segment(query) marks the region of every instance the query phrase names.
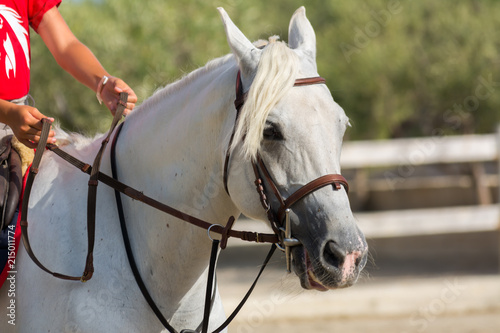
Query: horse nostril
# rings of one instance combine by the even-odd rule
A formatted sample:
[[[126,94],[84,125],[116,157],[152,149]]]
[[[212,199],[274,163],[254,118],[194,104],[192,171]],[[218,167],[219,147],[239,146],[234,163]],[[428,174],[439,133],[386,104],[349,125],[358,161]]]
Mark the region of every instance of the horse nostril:
[[[345,259],[345,252],[341,250],[337,244],[333,241],[328,241],[324,249],[324,259],[327,264],[339,269],[343,266]]]

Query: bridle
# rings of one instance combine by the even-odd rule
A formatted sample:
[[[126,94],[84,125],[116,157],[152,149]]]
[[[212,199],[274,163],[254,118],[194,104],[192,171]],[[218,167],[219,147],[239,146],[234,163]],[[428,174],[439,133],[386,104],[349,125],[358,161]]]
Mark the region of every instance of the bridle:
[[[256,159],[251,162],[255,177],[255,184],[262,206],[266,213],[268,219],[273,230],[280,240],[279,244],[286,254],[287,271],[291,272],[291,248],[302,243],[292,236],[291,224],[289,215],[291,207],[296,203],[308,195],[328,185],[333,185],[334,190],[340,190],[342,184],[347,192],[349,188],[346,180],[341,174],[328,174],[320,177],[302,186],[296,191],[286,198],[284,198],[275,182],[271,176],[260,154],[257,154]],[[243,92],[243,88],[240,71],[238,71],[236,83],[236,98],[234,103],[236,110],[236,118],[232,133],[229,140],[225,158],[223,179],[225,191],[229,195],[228,183],[229,175],[229,168],[231,157],[231,153],[236,127],[242,108],[247,97],[247,94]],[[297,79],[293,85],[296,87],[319,84],[325,84],[326,80],[321,77],[312,77],[308,78]],[[272,192],[280,206],[275,210],[268,199],[266,193],[265,184],[269,185]]]
[[[330,174],[322,176],[308,183],[286,198],[282,196],[280,190],[273,180],[260,155],[252,163],[255,176],[255,185],[262,205],[271,224],[274,234],[232,230],[235,219],[232,215],[224,226],[204,221],[160,202],[117,180],[115,153],[115,146],[123,123],[118,127],[112,143],[111,158],[113,178],[99,171],[101,159],[107,145],[126,107],[127,93],[121,93],[119,103],[110,128],[102,143],[92,166],[68,154],[55,145],[46,143],[52,122],[42,118],[43,129],[33,162],[28,175],[24,192],[21,216],[22,239],[28,254],[37,266],[53,276],[60,279],[85,282],[91,279],[94,271],[93,262],[93,252],[95,241],[95,223],[97,184],[101,182],[115,189],[118,211],[128,259],[141,292],[160,321],[169,332],[178,333],[164,317],[150,295],[137,269],[128,238],[120,196],[124,194],[133,199],[139,201],[184,221],[207,230],[212,241],[212,247],[205,301],[205,309],[202,323],[197,330],[182,330],[181,333],[199,332],[200,328],[202,333],[208,332],[208,323],[213,301],[213,289],[218,248],[225,249],[229,237],[239,238],[245,241],[273,244],[255,280],[241,302],[223,324],[212,333],[217,333],[226,328],[242,307],[250,295],[276,248],[276,244],[285,251],[287,260],[287,271],[291,271],[291,247],[301,245],[300,241],[292,236],[289,214],[291,207],[306,196],[328,185],[333,185],[334,190],[340,190],[342,184],[348,192],[348,184],[344,177],[339,174]],[[28,205],[32,185],[40,164],[42,155],[47,148],[85,173],[90,174],[87,216],[88,250],[84,273],[80,276],[71,276],[51,271],[38,260],[31,247],[28,235]],[[245,101],[240,73],[238,72],[236,87],[236,113],[235,126],[239,118],[240,111]],[[230,152],[235,130],[234,126],[225,157],[223,180],[225,189],[228,194],[229,165],[231,158]],[[297,79],[294,86],[301,86],[326,83],[324,79],[320,77]],[[278,209],[274,210],[266,195],[266,183],[280,204]],[[221,234],[221,240],[212,239],[210,232]]]

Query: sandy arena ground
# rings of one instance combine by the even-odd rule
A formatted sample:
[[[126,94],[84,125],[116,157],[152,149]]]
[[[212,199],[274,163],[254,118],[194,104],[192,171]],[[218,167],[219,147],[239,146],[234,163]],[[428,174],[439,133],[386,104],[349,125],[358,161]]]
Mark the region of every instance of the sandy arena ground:
[[[323,293],[302,291],[294,274],[287,277],[284,268],[284,260],[281,253],[275,254],[272,265],[265,273],[247,304],[230,327],[230,332],[237,333],[305,332],[380,333],[446,332],[455,333],[500,333],[500,302],[499,233],[483,233],[411,237],[392,239],[378,239],[369,241],[372,258],[358,284],[351,288]],[[219,265],[218,277],[223,302],[227,312],[233,309],[241,299],[257,273],[258,267],[268,251],[267,246],[230,247],[222,253]]]

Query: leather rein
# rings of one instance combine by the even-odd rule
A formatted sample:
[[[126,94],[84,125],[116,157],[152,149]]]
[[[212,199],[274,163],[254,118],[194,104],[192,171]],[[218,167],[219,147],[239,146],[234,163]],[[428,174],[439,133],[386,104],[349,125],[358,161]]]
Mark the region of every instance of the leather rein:
[[[244,241],[263,243],[276,243],[280,241],[277,235],[245,231],[232,230],[235,219],[232,215],[228,220],[225,227],[199,219],[158,201],[131,187],[99,171],[101,159],[112,134],[121,118],[126,105],[127,93],[121,93],[119,103],[109,131],[101,143],[101,147],[92,165],[85,163],[62,150],[56,145],[47,143],[51,122],[47,119],[42,119],[43,129],[27,179],[23,197],[21,216],[22,239],[28,253],[32,260],[43,270],[57,278],[85,282],[91,279],[94,271],[93,262],[93,252],[95,241],[95,218],[97,190],[98,183],[101,182],[129,197],[196,226],[221,235],[220,248],[225,249],[229,237],[239,238]],[[87,228],[88,232],[88,252],[84,271],[81,276],[71,276],[51,271],[39,261],[31,248],[28,231],[28,206],[32,185],[38,172],[44,150],[49,150],[90,176],[88,186]]]

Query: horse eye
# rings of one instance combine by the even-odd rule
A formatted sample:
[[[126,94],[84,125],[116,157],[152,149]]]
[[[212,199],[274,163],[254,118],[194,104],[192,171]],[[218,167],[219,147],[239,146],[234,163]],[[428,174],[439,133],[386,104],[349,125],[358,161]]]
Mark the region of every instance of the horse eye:
[[[267,122],[263,133],[264,139],[269,140],[283,140],[284,138],[277,125],[269,122]]]

